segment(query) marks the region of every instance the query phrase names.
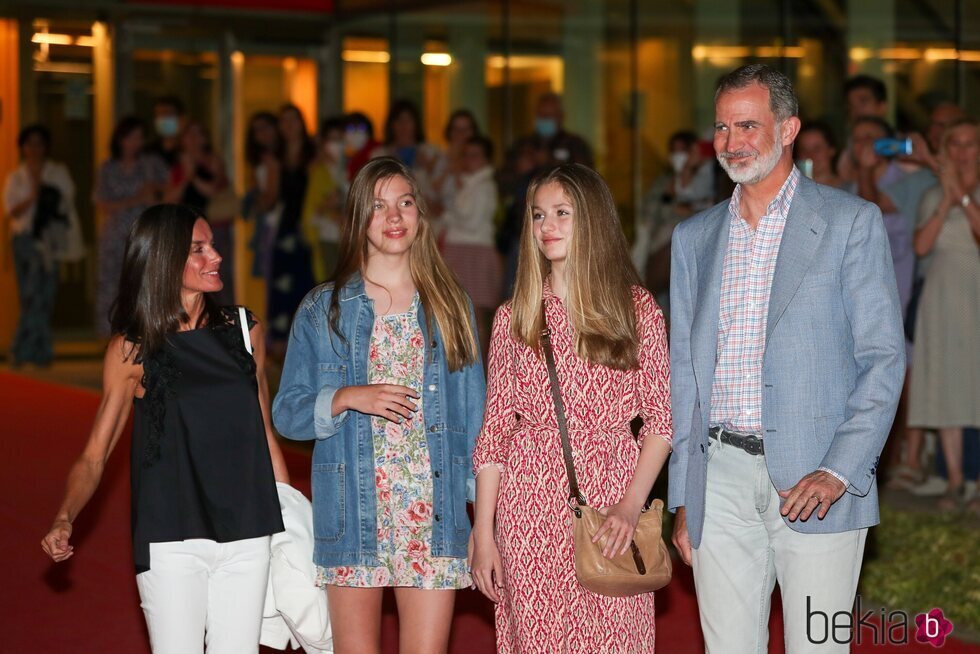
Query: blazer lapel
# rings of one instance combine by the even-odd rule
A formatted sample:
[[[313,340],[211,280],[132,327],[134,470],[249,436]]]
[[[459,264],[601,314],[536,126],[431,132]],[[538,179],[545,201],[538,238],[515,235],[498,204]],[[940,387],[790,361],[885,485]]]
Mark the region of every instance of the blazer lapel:
[[[706,406],[710,396],[717,353],[718,326],[720,310],[720,293],[724,260],[729,238],[729,202],[719,205],[710,219],[706,221],[697,247],[696,258],[698,265],[698,299],[693,318],[691,339],[692,359],[696,379],[703,405]]]
[[[827,225],[821,211],[822,203],[814,183],[806,178],[802,178],[793,199],[784,229],[777,258],[770,295],[766,331],[766,344],[788,304],[795,294],[806,272],[809,268]]]

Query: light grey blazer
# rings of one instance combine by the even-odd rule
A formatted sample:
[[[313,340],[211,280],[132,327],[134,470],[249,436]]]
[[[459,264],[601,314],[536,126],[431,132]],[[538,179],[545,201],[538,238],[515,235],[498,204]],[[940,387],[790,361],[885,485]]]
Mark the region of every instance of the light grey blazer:
[[[806,533],[840,532],[875,525],[879,520],[875,474],[880,454],[894,418],[905,372],[905,345],[897,288],[887,237],[878,206],[802,177],[793,198],[781,241],[770,295],[762,373],[762,422],[768,471],[775,488],[784,491],[821,466],[843,475],[851,484],[822,520],[786,522],[793,530]],[[711,389],[715,370],[723,263],[729,238],[729,200],[680,223],[672,237],[670,346],[672,409],[675,432],[669,470],[668,508],[685,507],[691,546],[699,547],[703,527]]]

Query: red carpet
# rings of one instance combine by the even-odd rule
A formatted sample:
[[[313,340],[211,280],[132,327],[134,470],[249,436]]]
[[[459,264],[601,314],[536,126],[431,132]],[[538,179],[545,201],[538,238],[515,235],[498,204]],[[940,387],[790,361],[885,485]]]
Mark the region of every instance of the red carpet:
[[[3,571],[0,580],[0,653],[62,654],[66,652],[97,653],[136,653],[149,651],[133,575],[129,529],[128,436],[123,438],[109,462],[100,490],[75,524],[75,556],[65,564],[53,565],[38,546],[61,499],[66,472],[82,448],[98,405],[98,396],[90,392],[39,382],[19,375],[0,373],[0,411],[5,429],[3,455],[0,459],[0,519],[3,525],[0,550]],[[670,654],[692,654],[703,652],[690,572],[681,564],[671,585],[657,595],[658,651]],[[459,593],[451,650],[455,654],[480,654],[493,652],[492,608],[476,591]],[[301,453],[286,452],[294,483],[305,492],[309,491],[309,457]],[[384,624],[386,654],[397,652],[397,619],[389,602]],[[866,643],[853,651],[922,654],[936,651],[929,646],[874,647]],[[945,654],[980,654],[980,647],[949,640],[941,651]],[[782,654],[782,632],[778,615],[773,615],[771,635],[773,653]]]

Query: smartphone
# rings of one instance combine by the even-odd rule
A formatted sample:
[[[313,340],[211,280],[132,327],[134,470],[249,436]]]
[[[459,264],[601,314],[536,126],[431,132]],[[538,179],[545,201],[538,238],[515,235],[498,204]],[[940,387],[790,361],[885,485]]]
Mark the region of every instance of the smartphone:
[[[877,155],[885,157],[906,156],[911,155],[913,150],[912,141],[910,138],[881,138],[874,141],[874,150]]]

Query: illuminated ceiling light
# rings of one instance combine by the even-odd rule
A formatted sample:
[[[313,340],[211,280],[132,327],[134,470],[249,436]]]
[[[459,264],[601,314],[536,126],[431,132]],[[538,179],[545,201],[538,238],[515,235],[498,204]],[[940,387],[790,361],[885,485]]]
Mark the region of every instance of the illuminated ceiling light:
[[[897,47],[895,48],[886,48],[879,50],[879,57],[883,59],[902,60],[919,60],[922,56],[922,51],[916,48],[902,47]]]
[[[752,49],[744,46],[709,46],[699,45],[692,48],[692,55],[694,59],[699,60],[709,59],[716,60],[725,60],[743,58],[748,57],[752,55]]]
[[[870,50],[866,48],[857,47],[849,49],[849,59],[856,61],[863,61],[871,58],[872,54]]]
[[[421,63],[428,66],[443,66],[443,67],[451,65],[452,61],[452,57],[449,53],[437,52],[430,52],[421,54]]]
[[[976,50],[960,50],[959,53],[959,58],[961,61],[972,62],[980,62],[980,51]]]
[[[35,62],[32,69],[36,72],[44,72],[66,74],[91,75],[93,68],[91,64],[86,63],[64,62]]]
[[[95,47],[96,43],[95,37],[91,36],[80,36],[75,38],[74,43],[76,46],[85,47]]]
[[[924,54],[924,58],[928,61],[951,60],[958,59],[959,54],[956,49],[927,48]]]
[[[74,41],[73,37],[67,34],[49,33],[35,33],[32,38],[33,43],[53,45],[71,45]]]
[[[800,46],[760,46],[755,49],[755,56],[761,58],[803,58],[805,53],[804,48]]]
[[[343,61],[355,63],[389,63],[390,59],[389,53],[385,51],[359,50],[342,50],[342,57]]]
[[[244,54],[240,51],[235,51],[231,53],[230,58],[231,63],[236,66],[241,66],[244,62],[245,58]]]

